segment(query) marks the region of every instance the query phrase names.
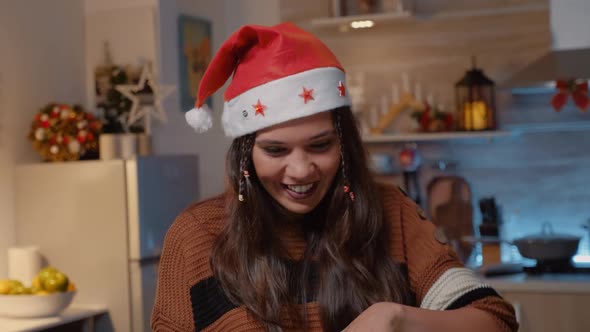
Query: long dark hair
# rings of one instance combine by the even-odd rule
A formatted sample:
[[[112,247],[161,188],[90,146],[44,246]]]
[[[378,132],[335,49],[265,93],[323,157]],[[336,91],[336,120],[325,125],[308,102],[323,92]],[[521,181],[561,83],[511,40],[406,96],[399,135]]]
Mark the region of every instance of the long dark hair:
[[[340,141],[341,166],[326,196],[310,217],[314,222],[302,223],[307,244],[303,260],[298,266],[296,284],[304,287],[293,287],[293,277],[286,259],[288,255],[282,241],[277,235],[280,224],[281,207],[264,189],[257,179],[251,160],[255,134],[245,135],[234,140],[227,154],[227,172],[229,204],[229,220],[214,246],[210,262],[213,271],[229,299],[237,305],[243,305],[271,331],[282,331],[286,326],[281,323],[281,317],[302,330],[306,324],[306,311],[297,309],[297,297],[304,304],[310,299],[306,291],[312,261],[319,265],[318,282],[316,291],[323,328],[327,331],[340,331],[371,304],[382,301],[409,303],[409,297],[405,274],[390,256],[390,230],[384,216],[376,185],[373,181],[355,118],[348,106],[331,111],[334,125]],[[347,185],[355,196],[353,201],[343,189]],[[239,200],[240,194],[245,199],[244,203]],[[244,177],[244,171],[248,172],[248,177]]]

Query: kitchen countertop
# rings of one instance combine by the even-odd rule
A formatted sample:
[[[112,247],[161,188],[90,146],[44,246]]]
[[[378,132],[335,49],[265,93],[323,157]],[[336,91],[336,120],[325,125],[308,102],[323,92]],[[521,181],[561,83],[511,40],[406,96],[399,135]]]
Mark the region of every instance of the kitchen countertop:
[[[549,273],[537,275],[531,275],[523,273],[514,274],[490,277],[484,277],[485,282],[489,284],[500,292],[513,292],[564,293],[590,294],[590,273],[563,274],[557,273]]]
[[[88,319],[106,313],[107,311],[106,307],[92,306],[72,306],[68,308],[58,316],[41,318],[10,318],[0,317],[0,331],[5,332],[31,332],[38,331],[63,325],[68,323]]]

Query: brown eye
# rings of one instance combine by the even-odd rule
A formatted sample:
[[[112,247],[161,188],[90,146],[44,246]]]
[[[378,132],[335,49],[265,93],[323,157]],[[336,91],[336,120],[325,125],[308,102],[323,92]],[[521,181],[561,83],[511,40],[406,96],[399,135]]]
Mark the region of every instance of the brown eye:
[[[262,150],[267,154],[273,156],[277,156],[285,152],[287,150],[283,147],[275,146],[266,146],[268,147],[263,147]]]
[[[311,145],[310,146],[312,150],[317,151],[324,151],[328,149],[331,146],[332,142],[331,140],[327,140],[325,141],[317,142]]]

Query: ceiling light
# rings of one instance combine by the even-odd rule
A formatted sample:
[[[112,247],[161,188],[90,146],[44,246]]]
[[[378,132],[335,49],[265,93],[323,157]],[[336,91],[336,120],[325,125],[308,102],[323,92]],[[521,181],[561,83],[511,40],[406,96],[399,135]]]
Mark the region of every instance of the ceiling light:
[[[374,26],[374,22],[371,20],[364,20],[360,21],[354,21],[350,23],[350,26],[355,29],[364,28],[370,28]]]

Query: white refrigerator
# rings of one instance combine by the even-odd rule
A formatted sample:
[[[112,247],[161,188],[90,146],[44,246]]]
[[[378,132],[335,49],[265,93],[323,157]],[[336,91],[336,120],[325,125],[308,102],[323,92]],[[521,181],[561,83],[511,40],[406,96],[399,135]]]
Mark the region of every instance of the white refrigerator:
[[[16,178],[16,245],[37,245],[50,264],[66,273],[77,287],[78,291],[72,305],[102,305],[108,308],[108,318],[100,320],[97,331],[138,332],[150,331],[149,322],[156,289],[157,270],[165,233],[177,215],[192,202],[198,199],[198,158],[194,155],[161,156],[139,157],[127,160],[87,161],[17,165]]]

